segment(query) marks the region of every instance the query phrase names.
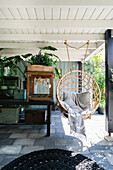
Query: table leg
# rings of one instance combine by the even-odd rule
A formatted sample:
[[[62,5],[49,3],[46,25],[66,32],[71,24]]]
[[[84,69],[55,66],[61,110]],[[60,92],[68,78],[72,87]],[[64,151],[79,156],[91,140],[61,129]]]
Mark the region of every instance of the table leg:
[[[51,117],[51,106],[49,104],[47,107],[47,136],[50,136],[50,129]]]

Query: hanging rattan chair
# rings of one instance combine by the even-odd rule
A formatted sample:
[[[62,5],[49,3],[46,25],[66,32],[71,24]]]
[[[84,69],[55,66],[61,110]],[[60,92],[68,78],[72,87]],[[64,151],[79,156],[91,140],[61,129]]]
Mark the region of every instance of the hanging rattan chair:
[[[80,47],[79,48],[73,47],[67,44],[67,40],[66,39],[64,45],[65,43],[67,50],[68,58],[70,66],[70,71],[63,75],[62,77],[59,81],[57,86],[56,95],[57,101],[59,104],[59,108],[61,107],[60,111],[62,110],[63,115],[66,117],[68,117],[68,115],[64,113],[68,112],[66,108],[61,104],[61,102],[63,99],[63,92],[66,91],[70,91],[76,93],[82,92],[86,92],[89,91],[91,95],[91,110],[88,112],[84,114],[82,114],[84,120],[90,118],[91,116],[96,110],[99,106],[101,98],[101,95],[99,87],[95,80],[87,73],[83,71],[82,72],[83,68],[82,66],[82,70],[71,70],[71,67],[69,54],[68,47],[75,48],[77,50],[78,50],[84,46],[87,45],[84,61],[85,64],[85,61],[89,44],[89,41]]]
[[[68,111],[67,110],[61,103],[61,102],[63,99],[63,91],[67,91],[76,92],[76,93],[89,91],[91,94],[91,101],[92,99],[91,109],[88,113],[82,114],[84,120],[90,118],[93,113],[95,112],[99,105],[100,104],[101,96],[99,87],[95,80],[88,74],[87,73],[80,70],[73,70],[69,72],[68,72],[62,76],[62,77],[59,81],[57,86],[56,95],[58,104],[59,102],[59,107],[63,108],[63,110],[62,112],[65,117],[67,117],[67,114],[64,113]]]

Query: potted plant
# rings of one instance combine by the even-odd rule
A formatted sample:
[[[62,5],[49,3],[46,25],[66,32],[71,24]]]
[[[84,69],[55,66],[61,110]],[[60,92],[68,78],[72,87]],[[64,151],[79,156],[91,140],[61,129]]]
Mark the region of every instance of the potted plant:
[[[55,77],[59,78],[61,77],[60,70],[58,70],[55,66],[60,60],[59,57],[54,54],[45,52],[44,54],[42,51],[43,50],[56,51],[57,49],[53,47],[49,46],[43,48],[42,49],[41,47],[39,53],[35,55],[29,54],[27,54],[19,56],[19,55],[11,57],[5,58],[7,57],[1,58],[0,56],[0,66],[1,70],[0,73],[1,71],[0,81],[2,82],[3,79],[1,78],[4,76],[5,68],[9,69],[8,77],[9,76],[13,76],[18,75],[18,71],[20,72],[22,76],[24,81],[23,80],[23,85],[24,89],[27,89],[27,65],[38,65],[38,68],[40,64],[41,65],[48,67],[49,66],[51,66],[49,67],[54,66],[54,70]],[[19,63],[21,63],[23,64],[23,68],[19,67]]]
[[[14,74],[16,75],[17,74],[17,70],[19,70],[22,74],[24,79],[26,79],[27,75],[26,76],[27,69],[26,65],[28,64],[35,65],[54,66],[61,60],[59,58],[59,57],[54,54],[45,52],[43,55],[42,50],[47,50],[56,51],[57,49],[53,47],[49,46],[43,48],[42,49],[41,47],[39,53],[35,55],[29,54],[30,53],[23,55],[19,56],[19,55],[11,57],[6,58],[5,56],[3,59],[0,57],[1,77],[5,76],[4,75],[5,68],[9,68],[9,73],[8,75],[10,76]],[[59,70],[55,67],[54,67],[55,75],[60,78],[61,76]],[[20,63],[22,63],[24,67],[24,70],[23,70],[17,65]]]
[[[101,100],[100,105],[98,108],[98,113],[100,114],[104,114],[105,112],[105,100]]]
[[[55,67],[56,65],[60,60],[60,58],[56,55],[51,53],[45,52],[46,53],[41,52],[44,50],[48,51],[46,50],[52,51],[56,51],[57,49],[53,47],[49,46],[41,48],[40,49],[40,50],[38,54],[32,56],[30,60],[29,61],[30,64],[33,65],[37,65],[50,66],[54,66],[54,68],[55,76],[61,78],[61,75],[59,70]]]
[[[102,72],[102,69],[101,72],[99,74],[98,76],[97,74],[96,81],[98,84],[100,89],[101,95],[101,99],[100,104],[97,110],[99,114],[104,114],[105,112],[105,72]]]
[[[9,57],[8,58],[4,57],[2,60],[0,57],[0,61],[1,73],[1,77],[3,77],[4,76],[5,68],[9,69],[8,76],[17,75],[17,70],[19,70],[22,74],[25,79],[26,77],[26,65],[25,60],[33,54],[28,54],[26,55],[22,55],[22,57],[18,55],[17,56]],[[21,63],[22,63],[24,67],[24,70],[21,69],[18,64]]]

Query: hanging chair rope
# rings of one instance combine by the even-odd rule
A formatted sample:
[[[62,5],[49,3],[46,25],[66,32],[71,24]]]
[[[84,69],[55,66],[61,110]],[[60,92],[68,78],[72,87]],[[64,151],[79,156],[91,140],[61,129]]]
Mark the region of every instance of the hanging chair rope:
[[[67,46],[75,49],[78,50],[83,47],[90,42],[89,41],[88,39],[88,42],[87,42],[81,46],[77,48],[78,47],[74,47],[68,44],[67,44],[67,40],[65,40],[64,44],[66,44]]]
[[[70,59],[68,47],[67,40],[65,40],[66,47],[67,51],[68,58],[70,69],[71,73],[72,72]]]
[[[84,59],[82,66],[82,70],[83,70],[85,62],[87,55],[88,48],[89,46],[89,39],[87,43],[86,42],[87,46]]]
[[[86,45],[87,45],[84,58],[82,66],[82,70],[83,70],[85,62],[87,55],[88,48],[89,46],[89,41],[90,43],[89,39],[88,42],[87,42],[81,46],[77,48],[78,47],[74,47],[68,44],[66,39],[64,43],[66,46],[67,52],[69,64],[70,66],[70,71],[72,72],[70,60],[69,52],[68,47],[74,48],[74,49],[78,50],[85,46]]]

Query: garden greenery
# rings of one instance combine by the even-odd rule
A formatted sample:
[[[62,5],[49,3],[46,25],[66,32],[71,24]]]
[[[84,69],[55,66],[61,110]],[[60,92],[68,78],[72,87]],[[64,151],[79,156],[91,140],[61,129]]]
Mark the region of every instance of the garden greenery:
[[[85,71],[93,77],[99,86],[101,93],[101,98],[100,107],[105,107],[105,62],[103,57],[102,54],[98,54],[100,55],[95,56],[88,61],[85,65]]]
[[[50,66],[54,66],[55,74],[55,76],[61,78],[61,75],[58,69],[55,67],[58,62],[60,61],[59,57],[54,54],[45,52],[46,53],[42,53],[42,50],[46,50],[47,52],[47,50],[56,51],[57,49],[53,47],[49,46],[45,47],[39,49],[41,50],[37,53],[39,54],[34,55],[30,54],[21,55],[21,56],[19,55],[11,57],[6,58],[5,56],[3,59],[0,57],[1,76],[1,77],[4,76],[4,72],[5,68],[9,68],[10,70],[10,72],[8,76],[10,76],[16,74],[17,74],[17,70],[19,70],[22,74],[25,79],[27,77],[26,72],[27,72],[27,68],[26,63],[28,64],[35,65],[41,65]],[[23,63],[24,69],[25,70],[20,70],[22,69],[18,66],[19,63]]]

